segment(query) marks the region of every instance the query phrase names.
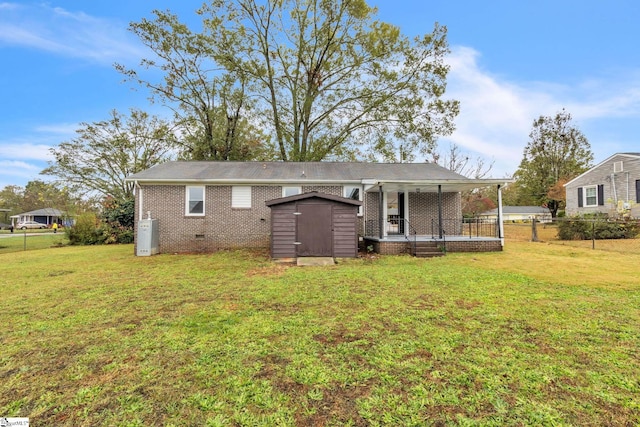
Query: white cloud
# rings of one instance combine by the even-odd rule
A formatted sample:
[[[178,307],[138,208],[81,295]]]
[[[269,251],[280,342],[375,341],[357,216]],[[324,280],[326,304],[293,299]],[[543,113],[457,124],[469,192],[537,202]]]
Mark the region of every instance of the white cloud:
[[[452,49],[452,53],[448,59],[451,68],[448,78],[447,96],[460,101],[462,110],[456,121],[457,130],[451,136],[441,139],[441,147],[446,147],[448,142],[455,143],[465,151],[495,162],[492,175],[498,177],[513,174],[519,165],[534,119],[542,115],[552,115],[564,108],[571,113],[578,127],[582,130],[597,121],[621,118],[637,123],[640,115],[640,74],[632,72],[623,73],[619,72],[571,85],[561,85],[550,82],[515,82],[486,71],[479,66],[480,52],[468,47],[458,46]],[[601,136],[596,129],[586,135],[592,142]],[[624,151],[624,142],[616,146]],[[593,149],[596,157],[604,155]]]
[[[38,164],[38,162],[32,162],[17,160],[0,160],[0,189],[1,189],[8,185],[16,185],[23,186],[26,181],[37,179],[44,179],[39,176],[40,171],[43,170],[42,164]]]
[[[45,144],[37,144],[25,142],[11,142],[2,144],[2,158],[10,160],[31,160],[46,161],[54,159],[48,150],[52,147]]]
[[[0,17],[0,43],[42,50],[70,57],[81,58],[111,66],[115,61],[124,62],[141,58],[145,53],[144,49],[126,29],[126,23],[114,22],[88,15],[82,12],[73,12],[57,7],[53,8],[45,4],[37,4],[25,6],[9,3],[1,3],[0,8],[5,11]]]

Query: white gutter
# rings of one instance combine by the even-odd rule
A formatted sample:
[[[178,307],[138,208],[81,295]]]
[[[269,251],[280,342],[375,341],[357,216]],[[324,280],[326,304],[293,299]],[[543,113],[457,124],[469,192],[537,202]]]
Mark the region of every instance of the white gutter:
[[[134,180],[134,185],[137,191],[138,191],[137,196],[138,194],[139,208],[139,220],[143,220],[143,194],[142,187],[139,185],[137,180]]]

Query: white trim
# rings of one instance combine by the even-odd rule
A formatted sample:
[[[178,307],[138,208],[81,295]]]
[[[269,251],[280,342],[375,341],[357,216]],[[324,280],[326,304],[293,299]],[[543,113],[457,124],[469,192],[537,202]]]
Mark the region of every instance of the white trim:
[[[206,186],[185,186],[185,216],[205,216],[205,208],[206,190]],[[189,203],[190,205],[190,189],[202,189],[202,213],[191,213]]]
[[[590,185],[588,186],[584,186],[583,189],[583,207],[597,207],[598,205],[598,185]],[[595,203],[593,204],[588,204],[587,201],[588,199],[587,192],[588,191],[586,190],[593,189],[595,190]]]

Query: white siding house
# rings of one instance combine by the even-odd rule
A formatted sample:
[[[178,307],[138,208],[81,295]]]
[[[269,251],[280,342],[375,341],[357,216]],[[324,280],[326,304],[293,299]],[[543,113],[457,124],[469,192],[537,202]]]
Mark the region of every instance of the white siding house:
[[[570,216],[580,215],[599,212],[608,214],[614,217],[621,216],[640,217],[640,153],[617,153],[565,184],[566,196],[566,213]]]

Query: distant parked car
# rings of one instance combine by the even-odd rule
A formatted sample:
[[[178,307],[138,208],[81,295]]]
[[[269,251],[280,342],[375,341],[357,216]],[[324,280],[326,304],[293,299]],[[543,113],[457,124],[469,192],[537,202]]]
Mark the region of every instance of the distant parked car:
[[[23,222],[19,222],[17,225],[17,228],[22,230],[29,229],[43,229],[47,228],[47,225],[34,221],[27,221]]]

